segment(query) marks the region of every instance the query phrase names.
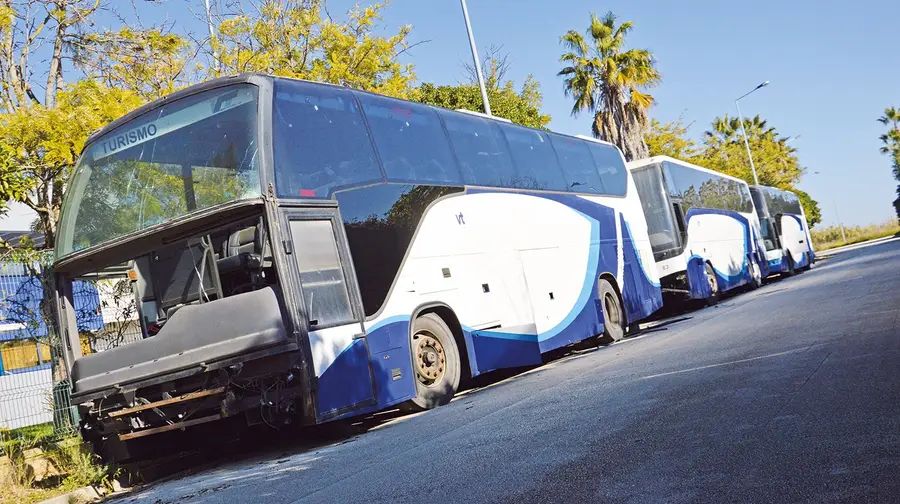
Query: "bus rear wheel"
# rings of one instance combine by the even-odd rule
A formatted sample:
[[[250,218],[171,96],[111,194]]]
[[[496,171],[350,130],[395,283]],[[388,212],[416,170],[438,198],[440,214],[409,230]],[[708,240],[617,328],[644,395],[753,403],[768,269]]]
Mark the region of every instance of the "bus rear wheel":
[[[761,268],[757,262],[751,258],[748,258],[750,271],[750,289],[753,290],[757,289],[763,285],[763,280],[761,272]]]
[[[603,318],[604,332],[597,338],[600,343],[607,344],[621,340],[625,335],[625,331],[627,326],[625,314],[617,292],[608,280],[601,278],[598,282],[598,297],[601,303]]]
[[[796,271],[794,263],[790,254],[787,254],[785,258],[787,262],[787,270],[782,273],[782,276],[786,277],[790,277],[796,275]]]
[[[707,262],[705,266],[706,275],[710,290],[710,295],[705,299],[707,306],[713,306],[718,303],[720,295],[720,291],[717,277],[711,263]]]
[[[417,318],[414,323],[411,348],[416,389],[416,397],[407,403],[407,409],[418,410],[430,409],[449,403],[459,386],[461,374],[461,365],[459,352],[452,332],[443,319],[432,312]]]

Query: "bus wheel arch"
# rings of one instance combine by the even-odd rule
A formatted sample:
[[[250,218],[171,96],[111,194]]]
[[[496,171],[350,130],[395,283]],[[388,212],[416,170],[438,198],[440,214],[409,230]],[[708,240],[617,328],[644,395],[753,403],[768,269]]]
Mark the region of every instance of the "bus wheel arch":
[[[447,306],[441,303],[419,306],[411,320],[409,335],[411,362],[416,393],[415,397],[402,405],[402,409],[410,411],[419,411],[433,408],[449,403],[465,378],[469,376],[467,351],[461,327],[455,313]]]
[[[608,344],[623,339],[629,327],[629,322],[621,289],[616,280],[610,273],[602,273],[598,279],[598,298],[603,319],[604,332],[598,336],[598,342]]]

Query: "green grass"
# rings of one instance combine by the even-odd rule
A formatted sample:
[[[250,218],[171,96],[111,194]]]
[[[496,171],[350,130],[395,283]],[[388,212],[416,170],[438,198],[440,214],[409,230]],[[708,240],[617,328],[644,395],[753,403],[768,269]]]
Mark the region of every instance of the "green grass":
[[[105,465],[93,454],[83,448],[81,438],[77,436],[59,440],[53,429],[53,424],[49,423],[17,429],[0,431],[0,456],[4,456],[9,469],[6,478],[0,479],[0,504],[25,503],[39,502],[85,486],[92,486],[96,488],[109,488],[111,480],[117,472]],[[34,460],[27,458],[26,451],[33,448],[39,448],[43,454],[39,456],[48,460],[62,474],[38,482],[34,481],[34,474],[27,465]]]
[[[4,450],[11,445],[16,444],[22,444],[26,449],[42,443],[54,437],[54,427],[52,422],[47,423],[24,427],[16,429],[0,429],[0,450]]]
[[[842,237],[841,228],[838,226],[831,226],[823,228],[812,229],[810,233],[816,250],[820,252],[830,249],[881,238],[893,236],[900,234],[900,225],[896,219],[892,219],[883,223],[874,225],[862,226],[845,227],[846,240]]]

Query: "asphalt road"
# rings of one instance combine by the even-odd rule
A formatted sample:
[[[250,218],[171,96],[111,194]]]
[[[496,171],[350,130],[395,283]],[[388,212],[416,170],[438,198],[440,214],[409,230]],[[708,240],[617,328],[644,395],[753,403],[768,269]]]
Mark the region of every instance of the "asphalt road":
[[[190,502],[342,503],[357,502],[451,503],[642,502],[900,502],[900,241],[834,255],[808,272],[723,301],[719,306],[688,314],[689,320],[675,321],[618,344],[571,356],[463,395],[449,405],[423,414],[392,419],[365,433],[315,448],[272,446],[252,455],[192,474],[160,482],[121,498],[121,502],[181,503]]]

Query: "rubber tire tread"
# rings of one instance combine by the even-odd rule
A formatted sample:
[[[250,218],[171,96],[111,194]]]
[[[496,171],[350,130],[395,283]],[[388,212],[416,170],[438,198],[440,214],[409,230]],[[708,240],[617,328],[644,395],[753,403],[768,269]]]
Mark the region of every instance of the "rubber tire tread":
[[[403,409],[412,410],[427,410],[449,403],[458,389],[461,377],[461,361],[458,348],[452,332],[444,320],[436,314],[428,313],[417,318],[414,323],[412,335],[423,329],[430,331],[436,337],[443,347],[446,358],[446,368],[440,383],[429,386],[420,383],[413,372],[413,378],[416,388],[417,396],[405,404]],[[410,351],[413,351],[411,338],[410,343]]]

